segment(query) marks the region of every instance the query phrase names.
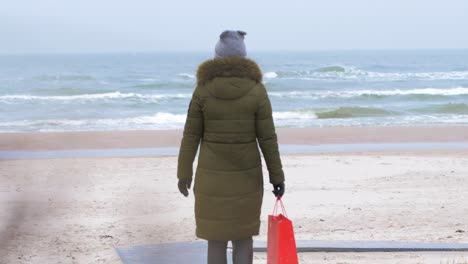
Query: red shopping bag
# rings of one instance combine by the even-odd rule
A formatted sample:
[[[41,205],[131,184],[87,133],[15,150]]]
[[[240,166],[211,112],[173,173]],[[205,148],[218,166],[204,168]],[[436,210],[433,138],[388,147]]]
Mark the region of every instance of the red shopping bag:
[[[287,216],[284,206],[280,198],[278,197],[275,204],[273,214],[268,216],[268,229],[267,252],[267,264],[298,264],[298,259],[294,234],[292,222]],[[277,213],[278,209],[278,204],[280,204],[283,213],[278,215]]]

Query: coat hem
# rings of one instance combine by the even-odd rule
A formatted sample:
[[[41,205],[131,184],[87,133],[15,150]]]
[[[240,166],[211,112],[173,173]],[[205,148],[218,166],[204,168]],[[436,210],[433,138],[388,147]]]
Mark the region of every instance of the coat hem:
[[[248,239],[253,237],[254,236],[258,236],[260,232],[252,233],[252,235],[242,236],[224,237],[213,237],[207,236],[198,232],[196,232],[196,234],[197,238],[204,239],[204,240],[221,241],[232,241]]]

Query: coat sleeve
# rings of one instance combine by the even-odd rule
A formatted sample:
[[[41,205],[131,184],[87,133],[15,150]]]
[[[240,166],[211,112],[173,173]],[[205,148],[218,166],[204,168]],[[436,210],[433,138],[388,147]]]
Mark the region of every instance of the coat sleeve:
[[[278,148],[277,137],[275,130],[274,121],[273,121],[271,104],[267,94],[265,88],[263,87],[264,92],[260,100],[256,114],[255,127],[256,125],[256,135],[259,145],[264,157],[269,173],[270,183],[275,185],[284,182],[284,175],[282,165]]]
[[[193,162],[195,158],[201,138],[203,134],[203,114],[201,109],[199,97],[197,95],[197,91],[196,89],[190,102],[182,138],[178,158],[177,175],[178,179],[192,179],[193,173]]]

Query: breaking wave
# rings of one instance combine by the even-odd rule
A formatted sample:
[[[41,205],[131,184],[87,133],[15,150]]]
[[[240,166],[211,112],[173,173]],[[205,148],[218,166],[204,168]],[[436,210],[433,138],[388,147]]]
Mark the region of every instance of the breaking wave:
[[[330,66],[309,70],[283,70],[267,72],[265,74],[265,78],[293,79],[304,80],[351,80],[374,81],[391,81],[414,80],[428,80],[432,81],[439,80],[468,80],[468,71],[426,72],[386,72],[368,71],[353,67],[331,66]]]
[[[94,76],[89,75],[75,74],[65,74],[49,75],[43,74],[45,75],[41,75],[33,77],[32,79],[38,81],[87,81],[96,80]]]
[[[290,119],[316,119],[317,117],[314,111],[312,110],[299,110],[297,111],[293,111],[277,112],[273,112],[273,118],[278,121]]]
[[[373,96],[377,97],[394,96],[420,95],[423,96],[451,96],[468,95],[468,88],[462,87],[458,87],[456,88],[450,88],[446,89],[438,88],[423,88],[403,90],[404,89],[382,90],[360,90],[336,91],[301,91],[279,92],[269,92],[269,95],[274,97],[295,98],[313,98],[317,99],[331,97],[339,97],[346,98],[364,96]]]
[[[450,114],[455,114],[468,115],[468,104],[462,103],[447,103],[449,104],[444,104],[434,105],[422,108],[419,108],[414,110],[415,112],[426,113]]]
[[[194,79],[196,78],[194,74],[184,73],[179,73],[178,76],[179,77],[183,79],[189,80],[190,79]]]
[[[320,111],[316,113],[317,118],[321,119],[342,118],[369,117],[373,117],[393,115],[397,113],[388,111],[383,109],[375,108],[353,107],[341,107],[332,110],[324,111]]]
[[[338,91],[299,91],[277,92],[269,92],[270,97],[289,98],[305,98],[309,99],[334,98],[347,98],[365,96],[385,97],[392,96],[405,96],[409,95],[430,96],[459,96],[468,95],[468,88],[461,87],[444,89],[432,88],[425,88],[404,90],[400,89],[388,90],[360,90]],[[180,99],[189,99],[193,95],[190,93],[180,93],[172,94],[168,93],[156,94],[128,93],[124,93],[117,91],[116,92],[84,94],[64,95],[47,95],[9,94],[0,96],[0,102],[11,102],[38,101],[87,101],[125,99],[133,99],[153,101]]]
[[[275,72],[267,72],[263,74],[264,77],[268,79],[271,79],[279,77],[277,76],[279,75]]]
[[[186,114],[175,114],[164,112],[158,112],[153,115],[142,116],[123,118],[112,118],[90,119],[56,119],[34,120],[26,120],[7,122],[0,122],[0,129],[3,128],[26,130],[54,131],[71,130],[82,130],[105,129],[115,129],[116,127],[124,129],[136,129],[146,127],[161,129],[170,128],[181,128],[186,120]]]
[[[170,94],[151,94],[129,93],[123,93],[116,91],[118,92],[103,93],[91,94],[69,95],[48,96],[26,95],[6,95],[0,96],[0,101],[76,101],[74,100],[83,101],[101,100],[110,99],[138,99],[159,100],[176,99],[180,99],[191,98],[192,94],[188,93]]]
[[[325,110],[321,109],[306,109],[293,111],[279,112],[274,112],[273,115],[274,118],[279,121],[283,119],[321,119],[344,118],[369,117],[373,117],[394,115],[398,114],[398,113],[378,108],[354,107],[338,107],[340,108]]]
[[[347,70],[344,67],[340,66],[329,66],[327,67],[319,68],[314,71],[318,72],[344,72]]]

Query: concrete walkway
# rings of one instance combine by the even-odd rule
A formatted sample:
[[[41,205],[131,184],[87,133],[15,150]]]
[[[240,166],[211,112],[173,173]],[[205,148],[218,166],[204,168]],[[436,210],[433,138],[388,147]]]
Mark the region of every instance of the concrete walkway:
[[[297,241],[296,243],[298,252],[386,252],[419,251],[468,251],[468,243],[437,243],[415,242],[385,241],[326,241],[317,240],[313,241]],[[206,249],[207,244],[203,241],[193,242],[167,243],[135,246],[116,248],[116,250],[122,260],[123,263],[128,264],[173,263],[173,264],[184,263],[202,264],[207,262]],[[266,241],[254,241],[254,252],[266,252]],[[228,250],[228,263],[231,263],[231,256]]]

